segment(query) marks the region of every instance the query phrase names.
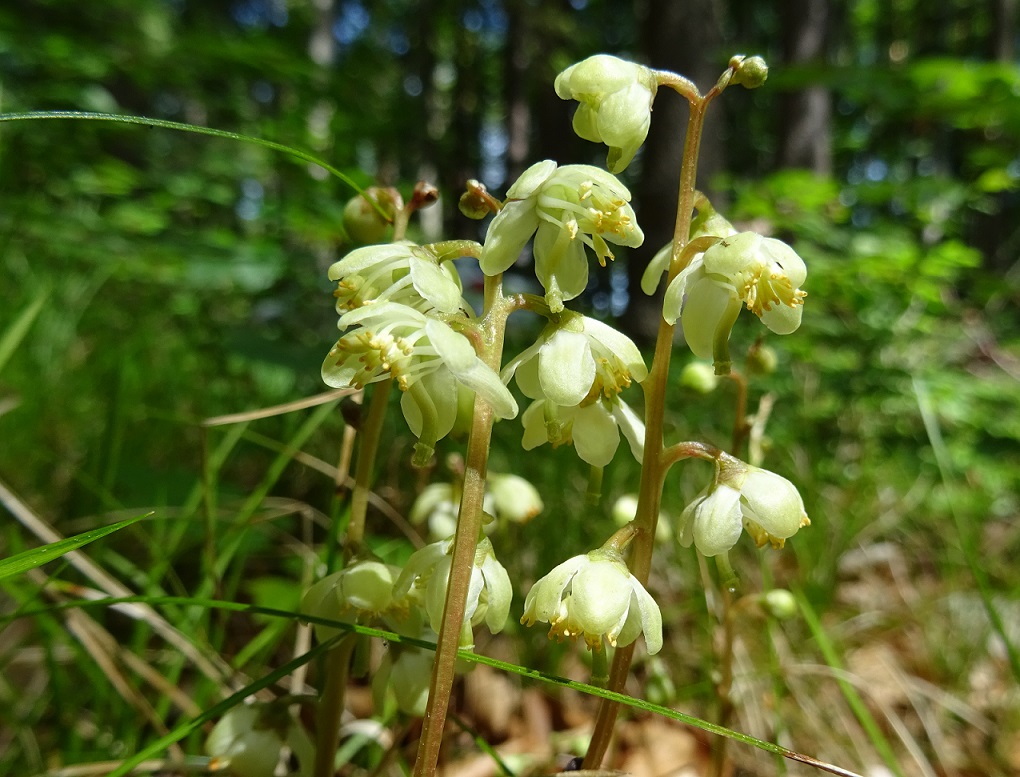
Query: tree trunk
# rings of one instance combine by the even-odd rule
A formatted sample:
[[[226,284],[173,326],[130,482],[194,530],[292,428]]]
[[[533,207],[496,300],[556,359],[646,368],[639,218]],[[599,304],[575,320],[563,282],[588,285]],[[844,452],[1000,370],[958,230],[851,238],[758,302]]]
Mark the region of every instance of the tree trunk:
[[[780,144],[779,163],[781,167],[808,168],[820,175],[830,175],[832,170],[831,131],[831,97],[827,87],[814,85],[801,90],[784,93],[781,102],[779,140]],[[785,64],[803,68],[824,64],[830,14],[829,0],[793,0],[782,5],[783,59]]]
[[[661,89],[656,97],[650,132],[643,151],[640,180],[636,188],[635,205],[645,237],[644,246],[629,255],[628,282],[630,301],[622,322],[625,329],[638,340],[651,342],[657,333],[660,304],[648,304],[640,286],[641,276],[651,257],[664,245],[672,240],[676,216],[679,174],[684,131],[688,115],[687,103],[671,90]],[[722,39],[719,9],[714,0],[688,0],[682,3],[671,0],[647,0],[641,26],[641,45],[647,64],[657,69],[670,70],[692,79],[703,92],[715,82],[728,63],[719,56]],[[716,110],[709,113],[702,142],[698,181],[700,188],[711,196],[709,184],[713,176],[724,169],[723,112]]]

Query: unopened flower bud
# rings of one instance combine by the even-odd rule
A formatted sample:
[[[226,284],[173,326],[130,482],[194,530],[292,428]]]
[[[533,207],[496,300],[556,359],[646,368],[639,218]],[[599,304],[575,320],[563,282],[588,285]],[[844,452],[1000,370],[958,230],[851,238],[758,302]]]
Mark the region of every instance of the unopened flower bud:
[[[763,595],[761,601],[762,606],[768,614],[777,619],[782,620],[786,620],[795,616],[798,611],[798,607],[796,599],[790,591],[783,589],[772,589]]]
[[[458,205],[460,212],[469,219],[480,220],[492,213],[500,211],[501,203],[491,195],[483,184],[476,180],[472,179],[467,181],[467,190],[461,195]]]
[[[768,68],[764,59],[759,56],[745,57],[739,55],[731,59],[730,66],[735,68],[731,83],[741,85],[748,89],[758,88],[764,84],[768,75]]]
[[[356,242],[366,244],[385,242],[395,212],[402,204],[399,193],[392,188],[370,187],[361,194],[348,201],[344,208],[343,217],[344,227],[350,237]]]
[[[717,387],[719,380],[712,365],[702,361],[694,361],[689,363],[683,368],[680,379],[680,384],[697,392],[703,394],[711,393]]]

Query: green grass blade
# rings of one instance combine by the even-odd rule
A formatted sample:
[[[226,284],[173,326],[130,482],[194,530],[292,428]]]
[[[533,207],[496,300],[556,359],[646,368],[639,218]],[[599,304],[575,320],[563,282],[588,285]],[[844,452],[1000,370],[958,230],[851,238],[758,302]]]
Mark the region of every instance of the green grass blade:
[[[44,546],[19,553],[9,558],[0,560],[0,580],[22,573],[45,564],[81,547],[124,528],[151,514],[146,514],[88,531]]]
[[[605,689],[467,651],[461,650],[457,659],[490,666],[497,669],[541,682],[567,688],[628,706],[635,709],[656,714],[759,749],[843,777],[862,777],[856,773],[780,746],[675,710]],[[435,643],[365,626],[350,624],[291,611],[233,602],[185,597],[126,597],[86,601],[64,602],[32,610],[25,610],[0,619],[0,627],[13,620],[72,607],[92,607],[143,602],[152,606],[169,604],[202,607],[270,616],[329,626],[398,644],[410,645],[434,651]],[[125,765],[129,768],[143,758],[159,752],[161,748],[184,737],[199,725],[225,711],[252,692],[265,688],[291,671],[333,645],[343,635],[338,635],[244,689],[197,718],[158,740]],[[111,776],[127,774],[122,770],[117,770]]]
[[[904,777],[893,749],[853,685],[844,678],[845,670],[831,641],[816,614],[802,593],[794,592],[802,614],[828,666],[836,671],[837,682],[846,701],[877,752],[891,772],[899,777]]]
[[[992,601],[991,586],[984,568],[979,562],[977,544],[973,531],[962,519],[956,507],[956,485],[952,475],[952,468],[936,415],[933,409],[925,385],[915,377],[912,382],[917,403],[942,481],[946,489],[948,503],[962,552],[969,570],[977,586],[979,595],[992,627],[1003,643],[1014,679],[1020,683],[1020,654],[1011,641],[999,612]]]
[[[173,121],[135,116],[92,112],[70,111],[31,111],[31,112],[0,114],[0,122],[55,119],[105,121],[140,125],[194,133],[233,140],[262,146],[319,166],[341,180],[360,194],[362,190],[351,178],[330,164],[306,152],[279,143],[237,133]],[[369,198],[369,202],[375,201]]]
[[[50,293],[50,288],[44,288],[7,329],[0,338],[0,373],[1,373],[14,352],[24,339],[36,317],[42,309],[44,304]]]
[[[144,761],[162,752],[166,747],[179,741],[207,722],[222,715],[232,708],[242,703],[246,697],[272,685],[335,645],[343,635],[337,636],[320,644],[238,691],[194,718],[179,725],[165,735],[148,745],[109,773],[106,777],[123,777]]]

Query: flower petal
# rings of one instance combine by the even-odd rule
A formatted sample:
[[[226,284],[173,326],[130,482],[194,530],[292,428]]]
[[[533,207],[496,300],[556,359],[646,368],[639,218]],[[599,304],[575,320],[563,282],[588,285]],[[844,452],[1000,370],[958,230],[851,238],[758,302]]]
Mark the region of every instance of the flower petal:
[[[486,275],[495,275],[505,271],[516,262],[527,243],[539,225],[536,199],[530,198],[522,200],[514,200],[507,203],[489,225],[479,262],[479,266]]]
[[[558,565],[534,584],[526,598],[524,612],[521,622],[530,625],[536,622],[548,622],[559,613],[563,593],[579,570],[590,563],[587,555],[581,555],[570,558]]]
[[[632,576],[624,563],[606,560],[593,561],[579,569],[571,582],[571,619],[581,627],[587,635],[607,635],[627,612],[630,604],[632,592],[630,582]]]
[[[703,555],[711,557],[727,551],[735,545],[742,531],[742,525],[740,505],[740,492],[724,484],[720,484],[703,499],[694,509],[693,536],[695,545]]]
[[[557,329],[539,351],[539,377],[544,396],[558,406],[571,407],[579,404],[589,392],[594,381],[596,368],[587,337],[583,334],[563,329]]]
[[[619,444],[619,432],[615,419],[606,409],[600,401],[578,409],[574,419],[572,434],[575,449],[579,457],[592,466],[604,467],[610,463]]]
[[[456,379],[490,404],[497,417],[506,419],[516,417],[518,410],[516,402],[497,374],[480,360],[466,337],[457,333],[444,323],[430,317],[425,324],[425,330],[438,355],[453,374]]]
[[[689,288],[681,319],[685,339],[692,352],[701,359],[713,359],[714,351],[713,347],[719,325],[733,306],[740,307],[741,303],[734,290],[705,276],[693,283]]]
[[[792,482],[774,473],[757,468],[749,468],[741,490],[744,506],[744,517],[754,521],[773,537],[784,539],[791,537],[805,523],[807,516],[801,496]]]
[[[614,419],[627,440],[632,454],[638,463],[642,463],[645,438],[645,425],[639,416],[621,399],[614,403],[611,411]]]

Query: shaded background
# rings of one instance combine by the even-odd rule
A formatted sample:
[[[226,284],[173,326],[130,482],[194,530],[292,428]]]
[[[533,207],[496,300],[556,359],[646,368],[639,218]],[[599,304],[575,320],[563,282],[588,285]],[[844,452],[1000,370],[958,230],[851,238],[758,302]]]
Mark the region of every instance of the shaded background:
[[[780,5],[720,0],[425,2],[317,0],[110,0],[89,4],[39,0],[0,7],[0,110],[67,109],[129,113],[232,130],[312,151],[364,183],[392,184],[407,193],[419,177],[437,183],[444,199],[411,228],[420,240],[480,235],[454,206],[465,179],[478,178],[499,195],[535,159],[601,164],[605,150],[570,133],[571,106],[552,93],[555,73],[591,53],[607,52],[686,74],[707,90],[734,53],[761,54],[772,67],[765,89],[729,91],[712,107],[698,183],[730,218],[792,242],[809,263],[805,324],[794,337],[771,338],[781,369],[764,384],[775,396],[766,465],[796,480],[816,521],[768,572],[804,589],[843,642],[845,656],[883,644],[903,677],[924,679],[971,706],[975,720],[936,704],[935,716],[953,745],[940,747],[910,693],[889,703],[919,725],[924,755],[946,773],[1005,773],[1020,766],[1017,701],[1007,652],[984,619],[979,589],[1001,606],[1007,625],[1020,623],[1017,498],[1020,475],[1018,303],[1020,239],[1020,78],[1016,0],[963,1],[798,0]],[[202,470],[201,418],[293,400],[322,390],[317,370],[336,333],[326,267],[349,247],[339,216],[350,190],[320,170],[257,147],[163,130],[80,121],[0,124],[0,334],[15,332],[19,315],[39,311],[0,360],[0,478],[67,534],[125,507],[186,505]],[[640,340],[659,310],[637,291],[641,268],[672,232],[680,140],[686,109],[674,94],[661,92],[647,145],[625,175],[648,240],[596,279],[582,305],[615,317]],[[301,416],[270,418],[225,462],[218,493],[226,505],[262,484],[276,444],[293,438]],[[726,444],[730,398],[686,395],[678,386],[671,433]],[[573,509],[585,479],[570,451],[559,450],[544,470],[528,464],[552,511]],[[320,475],[293,465],[267,488],[273,496],[327,509],[333,485]],[[411,442],[395,427],[379,490],[405,512],[417,486],[406,474]],[[606,533],[602,514],[525,555],[548,566]],[[186,542],[165,559],[181,588],[204,573]],[[307,443],[307,451],[334,461],[342,422],[332,417]],[[517,430],[500,427],[493,467],[518,467]],[[665,504],[677,514],[706,476],[698,471],[667,492]],[[255,572],[278,573],[267,536],[253,535]],[[9,732],[36,715],[50,737],[61,721],[43,697]],[[626,462],[607,475],[607,496],[622,494],[634,472]],[[0,547],[15,552],[31,540],[14,525],[0,533]],[[739,352],[760,334],[757,322],[742,321],[733,337]],[[831,734],[834,759],[851,752],[855,734]],[[83,735],[74,752],[87,759],[103,749]],[[226,593],[247,595],[238,572]],[[699,651],[680,663],[696,675]],[[679,619],[705,613],[677,604]]]

